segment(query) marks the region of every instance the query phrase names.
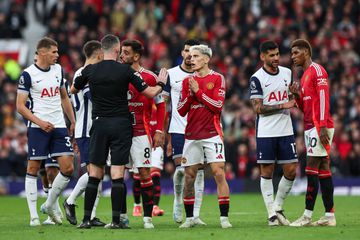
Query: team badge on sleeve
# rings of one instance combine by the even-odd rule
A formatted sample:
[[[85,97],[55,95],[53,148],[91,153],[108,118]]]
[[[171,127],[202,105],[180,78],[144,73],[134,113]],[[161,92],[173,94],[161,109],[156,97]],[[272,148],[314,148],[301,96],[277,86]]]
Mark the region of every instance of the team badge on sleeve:
[[[25,83],[24,76],[22,76],[19,78],[19,82],[18,82],[20,86],[23,86]]]
[[[251,81],[250,86],[251,93],[258,93],[258,90],[257,90],[255,81]]]

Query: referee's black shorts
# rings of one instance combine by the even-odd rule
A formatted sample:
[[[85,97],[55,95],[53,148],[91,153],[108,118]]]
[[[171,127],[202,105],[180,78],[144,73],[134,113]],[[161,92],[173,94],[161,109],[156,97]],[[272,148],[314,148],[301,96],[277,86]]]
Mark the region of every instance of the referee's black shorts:
[[[110,148],[111,154],[111,165],[125,165],[129,162],[129,158],[130,150],[132,142],[132,127],[130,119],[131,118],[123,116],[125,117],[99,117],[93,120],[92,127],[90,132],[89,161],[91,163],[98,166],[105,166],[108,154]]]

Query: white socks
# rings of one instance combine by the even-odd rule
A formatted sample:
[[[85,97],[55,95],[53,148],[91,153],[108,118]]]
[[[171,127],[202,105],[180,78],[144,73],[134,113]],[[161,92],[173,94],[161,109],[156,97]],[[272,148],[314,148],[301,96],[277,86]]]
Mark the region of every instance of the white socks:
[[[26,175],[25,182],[25,190],[27,201],[31,219],[38,218],[39,218],[37,211],[37,176]]]
[[[279,183],[277,192],[274,204],[275,211],[278,211],[283,210],[283,205],[284,201],[289,193],[292,187],[294,181],[290,181],[283,176],[282,177]]]
[[[305,209],[305,210],[303,215],[309,218],[312,218],[313,211]]]
[[[262,177],[261,176],[260,183],[261,191],[264,201],[268,214],[268,218],[269,218],[275,215],[275,212],[273,206],[274,202],[273,198],[274,200],[273,194],[274,196],[273,184],[272,179],[266,179]]]
[[[66,187],[70,180],[70,178],[66,176],[65,176],[60,172],[55,178],[53,182],[51,191],[50,191],[47,199],[45,203],[45,205],[46,207],[53,206],[53,209],[54,208],[56,200],[60,195],[61,193]]]
[[[80,196],[82,195],[86,188],[88,181],[89,177],[88,173],[84,173],[78,180],[76,184],[76,185],[72,191],[70,195],[67,199],[66,202],[71,205],[76,203],[76,199]],[[100,187],[100,184],[99,185]]]
[[[175,171],[174,174],[173,178],[174,190],[174,205],[177,205],[182,204],[183,198],[183,192],[185,177],[184,177],[185,175],[184,168],[180,166],[178,166]]]
[[[200,170],[198,170],[194,186],[195,192],[195,197],[194,210],[193,214],[194,218],[198,218],[200,214],[200,210],[202,202],[204,189],[204,170],[202,169]]]

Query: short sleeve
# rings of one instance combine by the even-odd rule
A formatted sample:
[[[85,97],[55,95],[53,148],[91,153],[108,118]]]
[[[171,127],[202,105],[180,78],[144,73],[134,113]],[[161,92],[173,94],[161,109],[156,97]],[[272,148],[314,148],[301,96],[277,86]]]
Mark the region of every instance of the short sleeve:
[[[92,65],[89,65],[85,67],[81,72],[74,80],[73,84],[75,88],[79,90],[83,89],[88,82],[89,80],[89,76],[88,78]]]
[[[29,73],[25,71],[24,71],[19,78],[18,83],[18,91],[29,92],[31,87],[31,78]]]
[[[250,93],[250,99],[260,98],[261,100],[263,97],[263,93],[262,88],[260,82],[258,78],[254,76],[253,75],[250,79],[250,85],[249,89]]]
[[[129,69],[129,75],[128,75],[130,79],[130,83],[132,83],[135,88],[140,92],[144,91],[148,86],[143,80],[139,72],[134,71],[130,66]]]

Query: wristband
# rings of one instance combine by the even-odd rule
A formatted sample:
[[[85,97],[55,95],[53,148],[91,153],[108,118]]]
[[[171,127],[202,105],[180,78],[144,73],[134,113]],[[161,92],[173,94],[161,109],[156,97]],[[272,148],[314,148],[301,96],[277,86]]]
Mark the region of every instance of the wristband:
[[[159,82],[156,83],[156,85],[160,86],[162,89],[163,90],[165,86],[165,84],[164,83],[159,81]]]

